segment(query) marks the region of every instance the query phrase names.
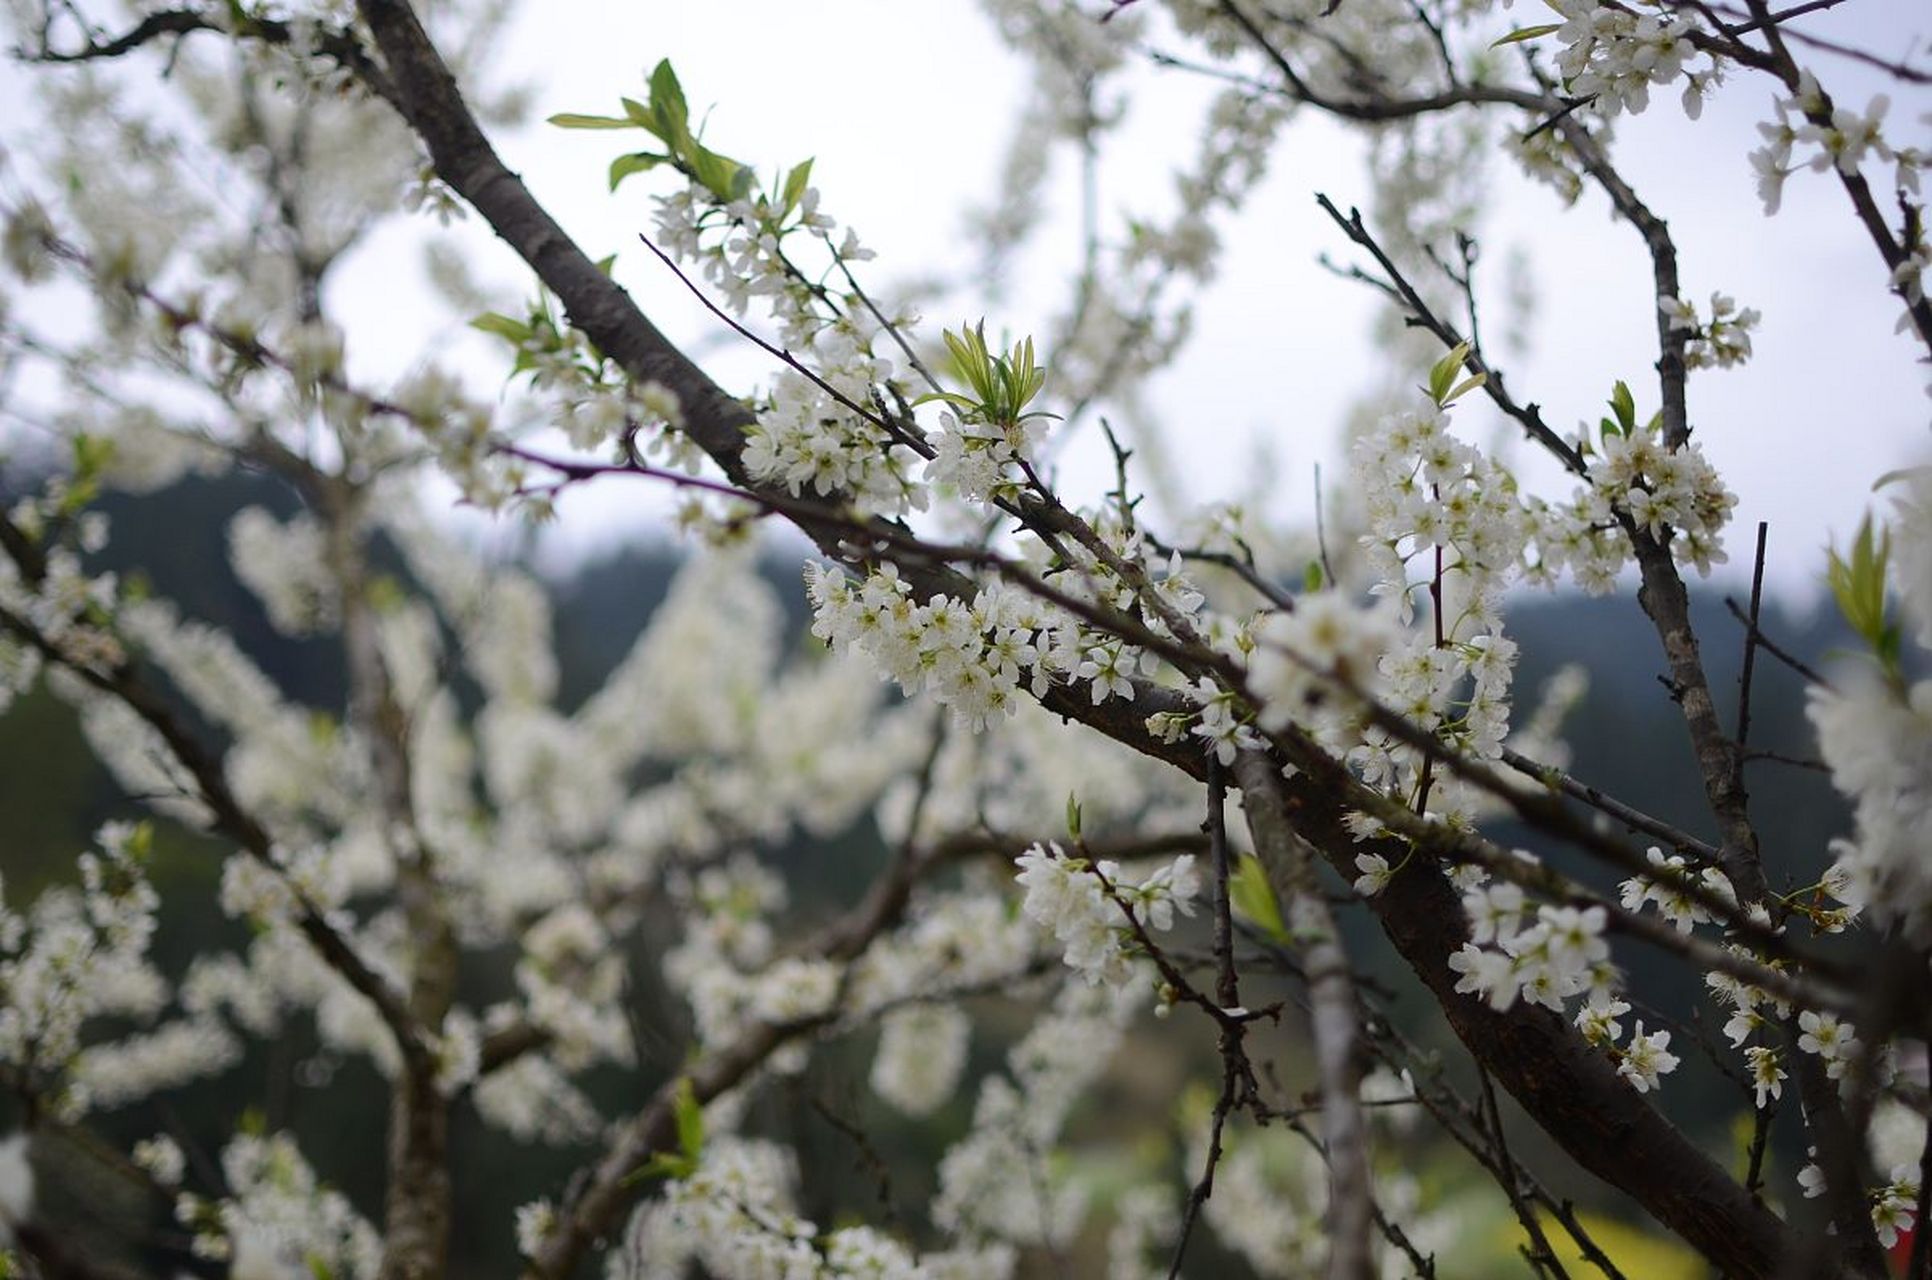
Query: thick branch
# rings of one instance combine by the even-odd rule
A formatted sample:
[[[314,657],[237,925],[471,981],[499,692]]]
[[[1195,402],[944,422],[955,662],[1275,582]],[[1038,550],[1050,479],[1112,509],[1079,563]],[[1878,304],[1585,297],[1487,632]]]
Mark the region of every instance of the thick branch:
[[[1465,919],[1457,893],[1437,865],[1417,856],[1369,902],[1390,939],[1442,1008],[1455,1032],[1480,1064],[1580,1166],[1631,1195],[1645,1210],[1710,1260],[1727,1278],[1775,1280],[1803,1239],[1759,1204],[1618,1074],[1607,1054],[1588,1045],[1564,1019],[1548,1010],[1521,1001],[1500,1013],[1483,1000],[1457,992],[1449,958],[1467,939]],[[1298,829],[1344,876],[1353,874],[1353,856],[1364,848],[1339,824],[1319,782],[1301,774],[1284,784],[1287,807]],[[1820,1275],[1855,1274],[1834,1264]]]

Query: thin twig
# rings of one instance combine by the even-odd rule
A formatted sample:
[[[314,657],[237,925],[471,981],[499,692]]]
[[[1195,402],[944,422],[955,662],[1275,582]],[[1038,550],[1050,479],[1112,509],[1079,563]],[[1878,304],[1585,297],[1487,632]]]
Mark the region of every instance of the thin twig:
[[[1540,763],[1523,755],[1512,748],[1504,747],[1502,759],[1512,767],[1616,819],[1631,830],[1653,836],[1708,863],[1715,864],[1718,859],[1718,849],[1672,825],[1621,802],[1561,769]]]
[[[1749,739],[1752,682],[1760,621],[1768,523],[1760,520],[1757,528],[1749,619],[1739,681],[1739,696],[1735,740],[1742,753]]]
[[[1314,504],[1316,523],[1318,557],[1323,573],[1324,585],[1331,587],[1338,585],[1334,570],[1330,561],[1326,536],[1324,507],[1325,501],[1322,480],[1321,466],[1318,461],[1314,466]]]
[[[1315,196],[1319,205],[1355,244],[1369,252],[1386,275],[1386,281],[1372,281],[1400,300],[1419,325],[1434,334],[1445,347],[1453,349],[1466,341],[1454,326],[1437,316],[1416,287],[1411,284],[1366,226],[1359,211],[1352,208],[1346,216],[1324,193]],[[1481,390],[1505,413],[1572,472],[1582,476],[1587,469],[1581,454],[1543,421],[1538,405],[1519,405],[1507,391],[1501,371],[1491,366],[1473,344],[1465,362],[1472,373],[1486,374]]]
[[[1742,753],[1741,761],[1748,764],[1757,761],[1766,761],[1818,772],[1830,772],[1830,766],[1821,759],[1792,756],[1772,750],[1754,749]]]
[[[1509,1154],[1498,1100],[1489,1073],[1478,1064],[1478,1076],[1487,1113],[1487,1121],[1499,1168],[1498,1178],[1519,1221],[1530,1238],[1531,1244],[1525,1248],[1525,1256],[1536,1271],[1552,1271],[1559,1280],[1567,1280],[1567,1275],[1549,1242],[1533,1208],[1524,1201],[1514,1162]]]
[[[1809,683],[1828,689],[1831,683],[1815,670],[1771,639],[1731,597],[1726,597],[1725,603],[1731,613],[1747,630],[1757,645],[1782,662]]]

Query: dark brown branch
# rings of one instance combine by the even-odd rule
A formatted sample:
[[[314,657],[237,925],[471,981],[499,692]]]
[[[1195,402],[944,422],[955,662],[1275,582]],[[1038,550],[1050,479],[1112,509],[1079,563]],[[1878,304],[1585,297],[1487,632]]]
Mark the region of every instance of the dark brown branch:
[[[1534,1209],[1525,1199],[1515,1163],[1509,1153],[1501,1111],[1491,1076],[1478,1065],[1478,1077],[1481,1089],[1484,1117],[1498,1168],[1498,1179],[1515,1214],[1530,1241],[1524,1255],[1539,1274],[1547,1270],[1554,1273],[1558,1280],[1568,1280],[1566,1272],[1551,1246]]]
[[[294,35],[288,22],[266,17],[249,18],[239,22],[233,32],[226,32],[192,9],[154,11],[121,35],[101,42],[92,39],[77,49],[57,50],[49,46],[16,51],[24,60],[52,64],[73,64],[121,58],[172,36],[176,41],[205,30],[233,38],[250,39],[277,46],[289,46]],[[376,95],[394,104],[394,90],[386,74],[374,64],[364,46],[349,32],[324,28],[314,38],[314,49],[360,80]]]
[[[1500,1013],[1481,999],[1455,992],[1456,975],[1447,961],[1467,938],[1460,901],[1446,877],[1432,864],[1416,858],[1370,902],[1387,935],[1442,1008],[1461,1042],[1578,1165],[1630,1193],[1650,1214],[1710,1260],[1724,1275],[1752,1280],[1776,1280],[1796,1245],[1797,1233],[1761,1206],[1618,1075],[1608,1056],[1584,1042],[1567,1021],[1545,1009],[1520,1003]],[[1348,875],[1355,846],[1345,832],[1309,832],[1336,870]],[[1315,827],[1321,802],[1318,782],[1299,778],[1287,782],[1306,827]],[[1844,1274],[1836,1263],[1827,1263],[1820,1277]]]
[[[1682,830],[1622,802],[1562,770],[1535,761],[1510,748],[1504,747],[1502,759],[1510,766],[1618,820],[1630,830],[1652,836],[1705,862],[1715,864],[1718,859],[1718,849]]]
[[[1759,521],[1754,556],[1749,622],[1739,681],[1736,740],[1740,752],[1744,752],[1749,738],[1752,686],[1757,645],[1758,624],[1761,616],[1763,581],[1768,523]]]
[[[1888,272],[1896,272],[1913,246],[1894,236],[1865,177],[1859,172],[1846,173],[1834,163],[1831,168],[1843,187],[1859,221],[1878,250]],[[1763,30],[1771,52],[1771,70],[1793,95],[1799,93],[1803,73],[1785,45],[1782,30],[1764,0],[1746,0],[1752,15],[1764,25]],[[1903,304],[1917,337],[1932,351],[1932,297],[1908,297],[1904,282],[1891,286]],[[1822,88],[1818,88],[1818,101],[1804,113],[1811,123],[1827,130],[1833,129],[1834,102]]]
[[[1782,662],[1807,682],[1821,687],[1830,688],[1829,682],[1815,670],[1770,638],[1761,628],[1756,621],[1739,606],[1734,599],[1727,597],[1725,603],[1730,612],[1747,630],[1747,634],[1756,645]]]
[[[1317,194],[1317,202],[1353,243],[1368,251],[1387,276],[1383,282],[1368,278],[1399,301],[1418,324],[1433,334],[1449,349],[1461,345],[1464,339],[1452,325],[1438,316],[1367,229],[1358,210],[1351,208],[1346,217],[1326,195]],[[1579,476],[1587,469],[1580,454],[1543,421],[1538,405],[1518,403],[1508,392],[1502,372],[1489,365],[1473,344],[1465,363],[1471,372],[1486,375],[1482,390],[1501,411],[1520,424],[1528,435]]]

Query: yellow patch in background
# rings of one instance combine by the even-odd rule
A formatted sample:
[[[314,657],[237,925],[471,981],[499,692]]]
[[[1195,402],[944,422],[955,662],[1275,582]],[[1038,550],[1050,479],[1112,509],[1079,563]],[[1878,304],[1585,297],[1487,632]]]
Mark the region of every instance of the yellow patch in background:
[[[1625,1275],[1650,1280],[1706,1280],[1713,1273],[1700,1256],[1686,1245],[1645,1228],[1602,1215],[1578,1210],[1575,1217],[1585,1233]],[[1561,1223],[1547,1213],[1540,1213],[1539,1222],[1551,1247],[1567,1270],[1575,1271],[1575,1264],[1589,1265],[1582,1250]],[[1512,1253],[1520,1245],[1528,1245],[1529,1236],[1520,1223],[1511,1218],[1500,1235]]]

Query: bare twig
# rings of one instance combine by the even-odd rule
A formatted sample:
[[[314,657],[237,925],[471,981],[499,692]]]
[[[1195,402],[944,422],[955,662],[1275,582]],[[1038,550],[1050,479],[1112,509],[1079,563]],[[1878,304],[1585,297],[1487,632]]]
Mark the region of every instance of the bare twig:
[[[1725,603],[1730,612],[1747,630],[1747,634],[1757,647],[1761,648],[1783,663],[1809,683],[1830,689],[1830,683],[1815,670],[1774,641],[1760,628],[1756,620],[1745,612],[1732,598],[1726,597]]]

